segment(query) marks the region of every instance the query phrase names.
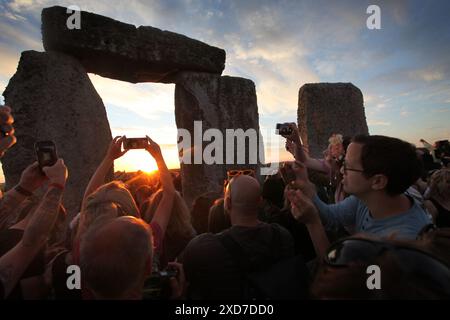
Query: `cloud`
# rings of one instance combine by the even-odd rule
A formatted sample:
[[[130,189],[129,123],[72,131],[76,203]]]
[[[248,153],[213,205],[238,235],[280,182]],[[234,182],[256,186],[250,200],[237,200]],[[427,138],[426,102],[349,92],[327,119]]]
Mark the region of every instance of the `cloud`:
[[[406,117],[412,114],[410,113],[412,112],[407,111],[404,107],[402,107],[400,113],[400,114],[402,117]]]
[[[373,120],[369,120],[367,124],[370,126],[391,126],[391,123],[386,121]]]
[[[435,109],[431,112],[436,113],[445,113],[450,111],[450,108],[441,108],[439,109]]]
[[[413,71],[409,75],[411,79],[418,78],[425,81],[429,82],[433,81],[442,80],[444,79],[445,75],[442,69],[431,68],[428,68],[424,69]]]
[[[88,74],[94,86],[106,105],[112,105],[126,110],[146,119],[152,120],[156,120],[160,118],[161,114],[174,112],[174,85],[168,84],[133,84],[126,82],[108,79],[94,74]]]
[[[16,13],[12,13],[12,12],[7,11],[5,12],[0,13],[0,16],[2,16],[11,20],[21,21],[25,21],[26,19],[26,18]]]
[[[328,76],[334,76],[336,71],[336,66],[334,62],[328,61],[324,61],[316,60],[314,63],[314,65],[319,75]]]
[[[16,71],[20,57],[13,51],[8,48],[3,48],[0,52],[0,76],[7,78],[11,78],[14,74]]]
[[[29,23],[21,23],[22,28],[17,28],[17,27],[2,20],[0,20],[0,30],[2,31],[0,35],[0,43],[11,43],[12,40],[15,46],[20,48],[24,50],[42,50],[43,47],[39,37],[36,36],[36,31],[35,29],[33,33],[26,29],[33,29]]]
[[[133,1],[117,0],[113,2],[103,1],[77,0],[76,4],[85,10],[137,25],[148,25],[182,34],[225,49],[227,53],[225,74],[252,79],[256,84],[260,121],[270,124],[275,120],[296,118],[298,91],[302,84],[327,81],[352,82],[363,91],[367,117],[375,120],[368,122],[379,131],[390,126],[393,117],[408,117],[411,121],[426,111],[431,119],[423,120],[432,122],[440,119],[440,114],[447,112],[442,103],[450,103],[448,87],[450,76],[450,34],[443,32],[449,25],[447,17],[450,7],[450,2],[438,1],[432,5],[403,1],[379,1],[382,15],[382,31],[368,31],[365,24],[368,2],[340,1],[291,1],[249,0],[205,1],[173,0]],[[141,134],[145,128],[132,125],[133,119],[123,119],[119,116],[123,114],[139,117],[138,126],[148,119],[162,127],[173,114],[173,86],[152,84],[134,85],[90,76],[97,90],[114,116],[113,130],[121,128]],[[22,50],[34,48],[40,50],[40,13],[42,8],[58,4],[65,6],[74,4],[72,0],[15,0],[0,3],[0,73],[0,85],[13,75]],[[407,130],[392,126],[388,133],[400,136],[412,136]],[[410,106],[407,110],[400,106]]]

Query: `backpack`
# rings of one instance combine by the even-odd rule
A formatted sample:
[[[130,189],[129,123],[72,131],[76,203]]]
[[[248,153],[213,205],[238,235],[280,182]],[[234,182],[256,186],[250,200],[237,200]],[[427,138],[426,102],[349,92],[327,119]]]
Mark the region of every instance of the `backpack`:
[[[273,232],[273,237],[271,249],[272,255],[275,258],[273,263],[256,269],[250,267],[250,263],[242,247],[233,239],[229,233],[223,233],[218,235],[219,240],[223,246],[231,255],[233,260],[241,271],[242,298],[248,300],[295,300],[308,298],[309,276],[309,272],[302,256],[298,255],[282,259],[280,249],[282,244],[280,227],[276,226],[272,228]]]

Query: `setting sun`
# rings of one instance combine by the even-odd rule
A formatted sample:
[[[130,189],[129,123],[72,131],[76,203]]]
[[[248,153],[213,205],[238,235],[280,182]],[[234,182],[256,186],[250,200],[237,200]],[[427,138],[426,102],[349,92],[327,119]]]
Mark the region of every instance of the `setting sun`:
[[[140,170],[149,173],[158,170],[155,160],[151,157],[147,151],[143,150],[130,150],[123,156],[115,161],[114,166],[115,164],[115,171],[123,171],[132,172]]]
[[[131,150],[121,157],[114,162],[114,170],[119,171],[134,172],[139,170],[148,173],[150,173],[158,170],[157,165],[155,161],[146,150],[135,149],[137,150]],[[175,168],[179,168],[179,161],[178,161],[176,149],[169,148],[168,150],[163,150],[163,156],[167,165],[169,169]]]

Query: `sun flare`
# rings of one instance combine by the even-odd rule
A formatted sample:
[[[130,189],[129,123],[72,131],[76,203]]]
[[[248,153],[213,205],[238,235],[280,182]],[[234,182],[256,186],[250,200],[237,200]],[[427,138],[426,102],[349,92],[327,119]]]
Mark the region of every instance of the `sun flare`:
[[[148,173],[154,172],[154,171],[158,170],[155,160],[149,155],[147,151],[143,150],[130,150],[123,156],[115,161],[115,170],[125,171],[129,172],[142,171]]]

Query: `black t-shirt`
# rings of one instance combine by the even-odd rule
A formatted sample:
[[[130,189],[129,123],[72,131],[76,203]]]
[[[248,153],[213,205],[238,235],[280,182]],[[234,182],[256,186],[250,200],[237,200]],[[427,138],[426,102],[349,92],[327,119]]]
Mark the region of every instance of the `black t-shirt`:
[[[68,251],[61,253],[53,260],[52,269],[52,285],[53,289],[54,299],[59,300],[82,300],[81,290],[77,289],[68,290],[67,284],[67,280],[70,275],[67,272],[68,265],[66,262],[66,256],[70,253]]]
[[[4,293],[5,295],[4,290],[5,292],[4,288],[3,283],[4,282],[0,281],[0,299],[4,299]]]
[[[5,254],[19,243],[22,238],[24,231],[20,229],[5,229],[0,232],[0,257]],[[24,272],[20,279],[24,279],[44,274],[45,270],[45,248],[43,248],[35,257],[28,266]],[[8,299],[23,299],[20,283],[19,281],[16,286],[8,296]]]
[[[432,198],[430,200],[433,204],[438,212],[437,216],[436,217],[436,223],[435,223],[438,228],[446,228],[450,227],[450,211],[444,208],[439,202]]]
[[[268,222],[272,223],[276,223],[282,226],[288,230],[293,237],[295,250],[295,254],[300,254],[304,257],[305,261],[313,260],[316,256],[313,244],[306,226],[302,223],[299,222],[294,218],[289,210],[284,209],[275,214],[271,215],[271,216]]]
[[[217,235],[206,233],[198,236],[189,243],[182,255],[181,258],[189,285],[188,294],[189,298],[196,299],[226,299],[241,298],[242,273],[227,249],[224,248]],[[279,257],[284,258],[290,257],[294,255],[294,246],[292,237],[287,230],[276,224],[261,223],[254,227],[233,226],[229,229],[224,231],[224,233],[229,233],[234,240],[242,247],[247,256],[251,266],[257,269],[265,265],[269,265],[275,262],[273,255],[273,245],[274,233],[273,228],[279,228],[281,235],[281,245],[279,249],[280,254]]]

